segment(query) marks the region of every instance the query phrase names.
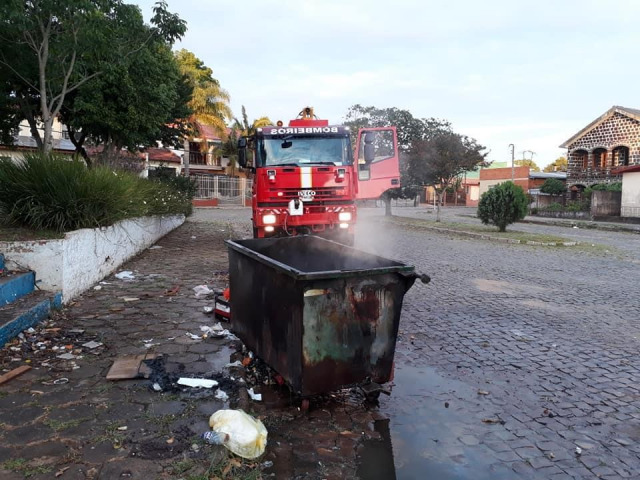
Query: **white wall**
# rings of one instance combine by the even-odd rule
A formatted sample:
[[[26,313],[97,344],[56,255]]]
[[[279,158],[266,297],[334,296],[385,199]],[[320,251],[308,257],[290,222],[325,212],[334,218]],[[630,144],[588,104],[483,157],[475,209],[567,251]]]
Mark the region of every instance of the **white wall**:
[[[622,180],[621,214],[624,217],[640,217],[640,172],[623,173]]]
[[[29,269],[35,271],[38,288],[50,291],[62,291],[63,303],[67,303],[72,299],[117,269],[122,263],[153,244],[160,238],[183,223],[186,218],[182,215],[146,217],[123,221],[101,229],[83,229],[67,233],[64,239],[21,242],[0,242],[0,251],[4,253],[8,269]]]

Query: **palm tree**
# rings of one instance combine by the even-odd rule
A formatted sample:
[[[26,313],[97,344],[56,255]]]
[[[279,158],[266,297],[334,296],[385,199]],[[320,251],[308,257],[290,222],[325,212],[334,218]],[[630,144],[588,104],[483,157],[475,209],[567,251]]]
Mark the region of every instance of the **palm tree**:
[[[183,49],[175,53],[175,57],[181,72],[187,79],[188,83],[193,87],[193,94],[189,104],[193,114],[189,121],[194,130],[197,122],[213,127],[223,139],[226,134],[226,122],[233,118],[229,104],[230,98],[229,93],[221,87],[219,81],[212,76],[213,70],[207,66],[190,51]]]
[[[234,128],[240,131],[242,136],[250,136],[254,134],[257,128],[263,127],[274,124],[267,116],[263,116],[259,118],[254,120],[250,125],[244,104],[242,107],[242,121],[241,121],[234,117]]]

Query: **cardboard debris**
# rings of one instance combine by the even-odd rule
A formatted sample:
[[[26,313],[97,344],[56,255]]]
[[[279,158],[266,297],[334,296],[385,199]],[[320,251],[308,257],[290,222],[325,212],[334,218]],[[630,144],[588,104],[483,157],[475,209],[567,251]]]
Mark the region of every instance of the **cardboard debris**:
[[[32,369],[32,367],[27,365],[23,365],[12,370],[0,376],[0,385],[5,383],[18,376]]]
[[[144,360],[150,360],[156,358],[157,354],[143,354],[141,355],[133,355],[121,357],[115,360],[106,377],[107,380],[133,379],[136,378],[146,378],[152,373],[148,366],[141,362]]]

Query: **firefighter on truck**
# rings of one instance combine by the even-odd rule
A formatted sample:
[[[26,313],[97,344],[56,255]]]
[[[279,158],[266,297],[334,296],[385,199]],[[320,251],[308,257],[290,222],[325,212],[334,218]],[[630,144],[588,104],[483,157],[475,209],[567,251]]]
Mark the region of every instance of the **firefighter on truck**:
[[[357,218],[356,199],[377,199],[385,190],[400,187],[396,127],[365,128],[358,131],[355,152],[352,148],[349,127],[333,125],[314,116],[313,107],[307,107],[285,127],[280,120],[276,126],[258,128],[253,136],[240,138],[238,142],[239,163],[242,168],[249,168],[253,175],[252,200],[252,218],[254,238],[311,234],[324,237],[348,245],[353,245],[355,223]],[[253,158],[252,165],[248,165],[249,157]]]

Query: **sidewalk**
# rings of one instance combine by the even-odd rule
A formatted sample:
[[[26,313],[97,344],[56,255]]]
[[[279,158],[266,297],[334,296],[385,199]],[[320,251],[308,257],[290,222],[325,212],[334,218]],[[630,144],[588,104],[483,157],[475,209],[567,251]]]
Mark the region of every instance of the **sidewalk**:
[[[195,299],[193,287],[204,283],[213,289],[226,287],[227,255],[223,240],[231,235],[223,225],[188,222],[118,269],[132,271],[134,279],[121,280],[112,275],[67,306],[53,321],[39,327],[22,341],[0,350],[0,366],[4,372],[22,365],[31,365],[32,370],[0,386],[0,477],[6,480],[27,478],[96,479],[134,478],[138,479],[179,478],[187,474],[202,474],[209,466],[228,457],[224,447],[203,444],[196,439],[209,428],[208,417],[220,408],[236,408],[246,397],[238,383],[230,380],[232,373],[225,368],[240,342],[223,338],[198,338],[202,333],[200,327],[215,324],[213,314],[204,314],[203,307],[213,305],[213,298]],[[114,360],[125,355],[166,354],[165,376],[217,378],[231,398],[227,402],[214,398],[215,390],[193,389],[175,390],[165,383],[166,391],[153,391],[150,380],[141,379],[110,381],[105,378]],[[99,342],[101,346],[82,346],[90,341]],[[252,467],[241,464],[240,470]]]
[[[226,288],[228,264],[225,238],[246,238],[249,224],[232,222],[222,212],[213,216],[196,215],[155,245],[122,266],[117,272],[131,271],[134,279],[118,279],[113,274],[67,306],[51,321],[0,351],[0,374],[26,364],[34,368],[0,386],[0,476],[3,480],[32,479],[185,479],[194,480],[252,478],[356,479],[358,449],[366,442],[382,438],[373,425],[380,415],[363,404],[363,398],[348,390],[314,399],[308,412],[300,411],[300,402],[285,387],[265,386],[265,367],[254,360],[246,367],[225,367],[231,361],[248,359],[239,340],[224,338],[198,338],[202,327],[217,323],[212,314],[204,313],[203,307],[213,305],[213,298],[196,299],[192,288],[203,284],[214,290]],[[263,421],[269,433],[265,454],[252,462],[232,455],[222,446],[204,444],[199,435],[209,430],[208,419],[216,410],[240,408]],[[164,360],[154,361],[152,377],[113,381],[105,379],[114,361],[124,355],[164,355]],[[216,399],[216,389],[177,388],[173,382],[180,376],[216,379],[229,400]],[[261,403],[250,400],[246,390],[251,386],[264,395]],[[155,391],[152,384],[157,383],[163,391]],[[96,347],[91,341],[104,344]]]

